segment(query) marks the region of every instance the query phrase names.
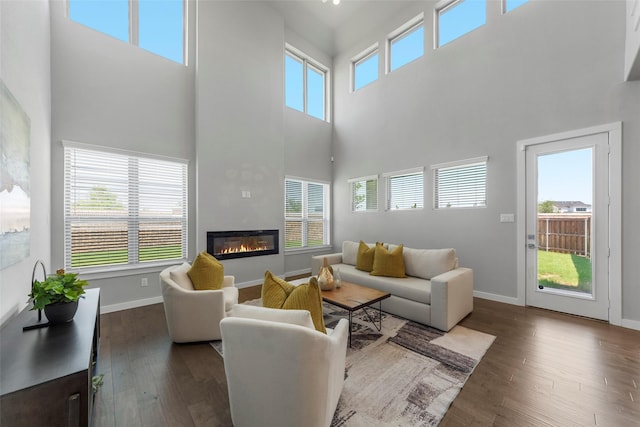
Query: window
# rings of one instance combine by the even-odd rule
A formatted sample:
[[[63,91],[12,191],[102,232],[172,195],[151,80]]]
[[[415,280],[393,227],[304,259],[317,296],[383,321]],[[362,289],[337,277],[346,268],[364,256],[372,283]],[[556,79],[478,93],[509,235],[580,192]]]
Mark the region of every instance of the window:
[[[184,22],[186,3],[182,0],[68,0],[68,14],[69,18],[81,24],[179,63],[185,63],[184,46]]]
[[[503,0],[503,13],[507,13],[523,4],[528,2],[528,0]]]
[[[330,216],[329,201],[330,185],[322,182],[314,182],[296,178],[286,177],[285,182],[285,249],[300,249],[326,246],[330,244]]]
[[[287,46],[285,53],[285,106],[295,109],[322,120],[326,120],[327,114],[327,92],[328,69],[324,66],[291,47]]]
[[[388,42],[387,46],[389,54],[387,70],[393,71],[424,55],[424,15],[421,14],[397,30],[388,37]]]
[[[378,211],[378,175],[373,176],[358,178],[349,180],[351,200],[351,208],[352,212]]]
[[[355,91],[377,80],[379,75],[379,61],[378,46],[377,43],[352,60],[352,74],[353,78],[352,83],[352,90]]]
[[[437,18],[437,46],[440,47],[461,36],[470,32],[486,23],[486,0],[455,0],[450,2],[445,2],[444,5],[436,10]]]
[[[453,208],[486,207],[486,189],[487,167],[487,157],[478,158],[443,164],[433,165],[432,167],[434,179],[434,209]]]
[[[384,174],[386,185],[386,210],[424,209],[424,177],[423,168],[418,168]]]
[[[171,260],[185,260],[187,255],[187,161],[157,157],[144,157],[129,152],[113,150],[103,150],[81,144],[64,142],[64,160],[65,180],[64,187],[65,267],[72,269],[121,266],[141,266]]]

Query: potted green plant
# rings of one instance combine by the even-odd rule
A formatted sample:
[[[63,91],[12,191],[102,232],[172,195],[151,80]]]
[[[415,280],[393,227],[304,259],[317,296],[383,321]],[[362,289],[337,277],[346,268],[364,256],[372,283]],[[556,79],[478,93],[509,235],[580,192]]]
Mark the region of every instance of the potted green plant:
[[[62,269],[58,269],[55,274],[49,276],[43,281],[33,281],[32,290],[29,295],[33,301],[33,306],[32,310],[39,310],[44,309],[47,318],[50,324],[56,324],[70,322],[75,314],[78,306],[78,301],[85,292],[84,287],[88,285],[88,281],[77,279],[78,273],[67,273]]]

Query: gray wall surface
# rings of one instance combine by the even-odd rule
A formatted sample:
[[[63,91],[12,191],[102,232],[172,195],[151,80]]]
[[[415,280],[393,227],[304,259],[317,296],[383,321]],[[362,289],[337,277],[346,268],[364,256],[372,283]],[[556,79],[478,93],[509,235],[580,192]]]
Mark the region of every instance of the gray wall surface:
[[[49,2],[45,0],[27,1],[0,1],[0,78],[24,111],[30,120],[30,236],[31,244],[29,256],[21,261],[0,271],[0,324],[25,307],[31,288],[31,278],[35,262],[39,259],[43,261],[48,273],[55,269],[50,260],[50,148],[51,106]],[[36,279],[42,280],[42,272],[38,269]]]
[[[637,280],[640,268],[635,261],[640,253],[640,225],[636,220],[640,196],[634,189],[639,179],[636,164],[640,158],[640,87],[638,82],[623,82],[625,2],[532,2],[501,16],[498,2],[490,2],[486,25],[436,50],[432,48],[433,2],[411,5],[402,16],[391,18],[387,25],[357,33],[357,23],[352,22],[336,34],[342,44],[351,39],[351,46],[334,58],[335,81],[334,192],[334,241],[338,244],[344,240],[386,241],[421,248],[453,247],[457,249],[461,265],[474,269],[475,290],[497,300],[513,301],[517,298],[516,243],[516,223],[499,223],[499,213],[516,213],[516,144],[519,140],[619,121],[623,121],[623,319],[640,320],[640,286]],[[425,209],[417,211],[350,213],[348,179],[410,168],[425,166]],[[425,56],[385,76],[381,54],[379,80],[353,93],[349,92],[349,60],[378,40],[384,52],[385,36],[420,12],[425,12]],[[430,165],[488,155],[487,207],[479,209],[434,210]],[[384,199],[384,190],[380,184],[379,201]]]
[[[52,172],[51,180],[52,192],[52,264],[63,267],[64,236],[63,211],[63,149],[61,141],[66,140],[101,146],[180,158],[189,160],[189,201],[190,223],[195,221],[195,172],[194,87],[195,63],[184,66],[108,36],[71,20],[65,16],[65,2],[51,2],[51,26],[52,134],[51,156]],[[126,307],[131,301],[157,299],[160,294],[158,268],[153,268],[82,276],[90,281],[90,287],[101,287],[101,305],[106,306],[121,304]],[[189,58],[194,58],[195,25],[191,25],[189,33]],[[194,254],[195,228],[189,228],[189,255]],[[189,22],[194,22],[195,8],[189,8]],[[141,287],[142,277],[148,278],[148,287]]]

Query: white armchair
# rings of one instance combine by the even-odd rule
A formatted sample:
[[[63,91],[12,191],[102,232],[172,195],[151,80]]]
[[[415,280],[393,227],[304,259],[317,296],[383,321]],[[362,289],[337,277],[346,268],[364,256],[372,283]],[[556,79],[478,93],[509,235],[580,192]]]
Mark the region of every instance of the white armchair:
[[[326,427],[330,425],[343,387],[348,333],[348,320],[341,319],[334,330],[324,334],[315,330],[308,310],[279,310],[252,306],[250,315],[243,306],[242,317],[234,317],[233,313],[221,321],[222,340],[224,363],[228,387],[232,420],[235,427],[271,426],[286,427]],[[276,312],[292,312],[290,318],[274,321]],[[300,312],[307,316],[303,323],[299,321]],[[261,316],[261,309],[267,315]]]
[[[166,268],[160,275],[164,307],[169,335],[174,342],[179,343],[216,340],[221,338],[220,328],[219,324],[226,314],[238,301],[238,290],[234,285],[234,276],[224,276],[223,286],[222,290],[195,290],[187,274],[190,266],[187,262],[183,264]]]

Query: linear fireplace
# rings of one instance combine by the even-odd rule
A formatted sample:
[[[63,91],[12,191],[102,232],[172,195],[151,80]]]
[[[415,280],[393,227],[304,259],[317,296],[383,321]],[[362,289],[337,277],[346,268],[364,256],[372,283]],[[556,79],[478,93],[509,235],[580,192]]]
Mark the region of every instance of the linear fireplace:
[[[219,260],[267,255],[279,253],[279,237],[278,230],[247,230],[245,231],[213,231],[207,232],[207,252]]]

